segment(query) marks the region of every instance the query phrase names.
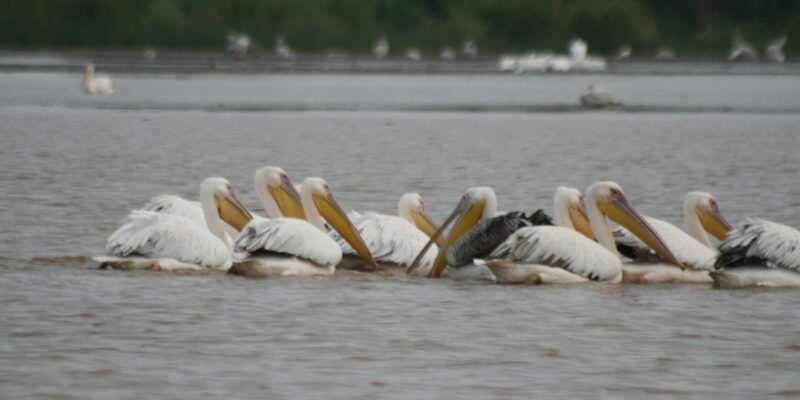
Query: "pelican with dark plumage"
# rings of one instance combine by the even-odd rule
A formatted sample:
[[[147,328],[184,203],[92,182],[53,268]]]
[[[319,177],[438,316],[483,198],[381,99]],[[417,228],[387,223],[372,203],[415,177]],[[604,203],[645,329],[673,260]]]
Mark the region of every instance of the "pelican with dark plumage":
[[[711,274],[714,288],[737,288],[753,286],[774,287],[800,286],[800,231],[788,226],[756,218],[748,218],[733,231],[728,236],[718,247],[719,253],[715,263],[715,270]]]
[[[541,209],[529,216],[521,212],[513,212],[497,215],[497,200],[493,189],[489,187],[476,187],[468,189],[454,211],[432,237],[424,250],[438,239],[449,224],[458,218],[442,244],[438,256],[427,274],[431,277],[446,277],[459,280],[468,279],[495,280],[494,276],[485,266],[481,260],[490,254],[493,249],[499,245],[518,229],[537,224],[553,224],[550,218]],[[413,272],[418,261],[414,261],[408,271]],[[420,253],[420,257],[425,253]]]

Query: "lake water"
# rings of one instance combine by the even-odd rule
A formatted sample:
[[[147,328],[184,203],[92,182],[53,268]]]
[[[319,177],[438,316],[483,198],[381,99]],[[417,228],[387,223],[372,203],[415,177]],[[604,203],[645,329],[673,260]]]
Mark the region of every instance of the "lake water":
[[[261,165],[281,165],[297,183],[309,175],[327,179],[344,209],[393,211],[403,191],[421,192],[429,211],[441,222],[468,186],[493,185],[502,210],[551,208],[553,191],[561,184],[583,189],[596,180],[616,180],[639,211],[680,224],[683,193],[699,189],[713,193],[731,222],[753,215],[800,227],[800,80],[795,76],[699,76],[543,75],[539,76],[311,75],[115,75],[115,96],[85,96],[80,90],[80,74],[4,72],[0,77],[0,397],[53,399],[158,398],[544,398],[755,398],[800,396],[800,292],[793,290],[723,291],[692,285],[603,285],[520,287],[347,273],[328,278],[250,280],[222,275],[186,276],[140,272],[97,271],[88,257],[102,253],[105,240],[129,211],[161,192],[196,198],[201,179],[221,175],[234,182],[247,205],[257,207],[251,175]],[[576,99],[589,83],[609,89],[626,104],[616,111],[580,111]]]

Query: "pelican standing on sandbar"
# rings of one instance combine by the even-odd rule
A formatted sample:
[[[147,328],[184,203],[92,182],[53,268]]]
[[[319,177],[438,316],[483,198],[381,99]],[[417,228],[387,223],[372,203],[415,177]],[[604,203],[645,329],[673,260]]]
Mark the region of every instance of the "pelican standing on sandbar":
[[[378,267],[371,253],[356,229],[334,199],[329,185],[322,178],[307,178],[301,186],[300,198],[306,220],[295,218],[257,219],[248,224],[234,243],[234,250],[238,253],[248,253],[248,258],[235,264],[230,273],[256,277],[302,275],[333,275],[337,264],[341,261],[342,251],[338,244],[327,234],[326,222],[344,238],[348,243],[375,271]],[[287,190],[292,186],[288,179],[283,187]]]
[[[622,280],[622,264],[606,218],[626,227],[649,246],[675,264],[680,265],[654,229],[629,204],[620,186],[613,182],[597,182],[587,189],[585,202],[586,212],[596,242],[576,230],[560,226],[534,226],[520,229],[493,251],[486,263],[501,283],[572,283],[594,281],[617,283]]]
[[[233,187],[225,178],[206,178],[200,186],[201,205],[205,218],[205,225],[201,225],[186,217],[150,211],[140,210],[133,211],[128,217],[125,223],[109,237],[106,248],[108,256],[93,258],[100,263],[100,268],[169,270],[210,270],[227,271],[233,263],[233,255],[229,236],[225,233],[224,222],[239,230],[243,228],[252,218],[249,212],[237,197]]]
[[[618,250],[625,256],[632,259],[635,263],[624,267],[624,280],[629,282],[646,283],[711,283],[711,278],[708,274],[713,267],[717,252],[711,244],[706,231],[723,241],[732,227],[721,213],[717,202],[709,193],[693,191],[686,194],[683,207],[684,221],[688,229],[688,233],[668,222],[647,216],[644,217],[660,236],[684,268],[664,263],[662,258],[624,228],[620,227],[613,231]]]

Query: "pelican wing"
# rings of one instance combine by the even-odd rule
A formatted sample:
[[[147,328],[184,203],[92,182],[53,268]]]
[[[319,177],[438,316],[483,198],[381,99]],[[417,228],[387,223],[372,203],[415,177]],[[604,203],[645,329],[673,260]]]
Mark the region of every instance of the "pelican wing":
[[[141,210],[151,211],[165,214],[181,216],[187,218],[200,225],[205,227],[207,225],[201,204],[199,202],[186,200],[179,196],[173,195],[159,195],[152,198]],[[235,238],[239,233],[237,230],[223,221],[223,226],[226,232],[231,238]]]
[[[428,236],[406,220],[398,216],[380,214],[372,212],[361,214],[352,211],[348,215],[377,262],[384,262],[407,266],[411,264],[416,256],[428,242]],[[356,255],[351,246],[335,231],[331,230],[329,234],[341,247],[344,254]],[[435,260],[437,252],[434,248],[428,251],[420,262],[421,266],[431,266]]]
[[[522,228],[537,225],[552,225],[552,219],[542,210],[537,210],[533,215],[527,216],[521,212],[511,212],[488,219],[481,220],[460,238],[453,243],[446,254],[448,265],[457,267],[471,263],[475,259],[482,259],[489,255],[493,250],[510,237],[513,233]]]
[[[650,217],[644,217],[647,221],[659,235],[678,260],[685,266],[699,270],[710,270],[713,266],[717,252],[704,245],[671,223]],[[619,227],[612,232],[619,252],[637,262],[658,262],[663,261],[657,254],[624,227]]]
[[[234,243],[234,251],[238,253],[243,252],[251,254],[263,252],[270,253],[275,253],[302,258],[321,265],[336,265],[341,261],[342,252],[336,242],[307,221],[293,218],[284,218],[270,219],[258,218],[252,220],[244,229]]]
[[[232,255],[230,249],[218,238],[211,233],[204,225],[200,225],[185,217],[141,210],[131,212],[124,224],[110,236],[107,242],[107,251],[109,255],[117,257],[142,256],[149,258],[165,258],[177,260],[182,263],[199,265],[206,268],[213,269],[227,270],[232,262]]]
[[[729,234],[728,238],[719,245],[719,254],[714,267],[718,269],[734,268],[740,266],[764,265],[769,268],[784,268],[800,272],[800,231],[784,225],[756,218],[748,218]]]
[[[601,281],[613,279],[621,273],[621,263],[618,257],[600,245],[574,230],[568,228],[552,226],[535,226],[519,229],[491,253],[490,258],[495,259],[500,259],[523,264],[537,264],[562,268],[572,273],[592,280]]]
[[[176,195],[159,195],[152,198],[142,209],[143,210],[156,212],[164,214],[175,215],[185,217],[202,226],[206,226],[206,221],[201,206],[200,202],[186,200]]]

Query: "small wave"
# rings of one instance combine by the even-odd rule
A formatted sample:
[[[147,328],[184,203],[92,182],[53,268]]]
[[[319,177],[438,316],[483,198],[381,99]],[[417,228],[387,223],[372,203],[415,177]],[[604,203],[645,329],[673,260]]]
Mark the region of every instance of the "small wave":
[[[29,263],[35,265],[69,266],[85,266],[92,262],[91,257],[85,256],[75,256],[64,255],[60,256],[46,256],[34,257],[29,260]]]

